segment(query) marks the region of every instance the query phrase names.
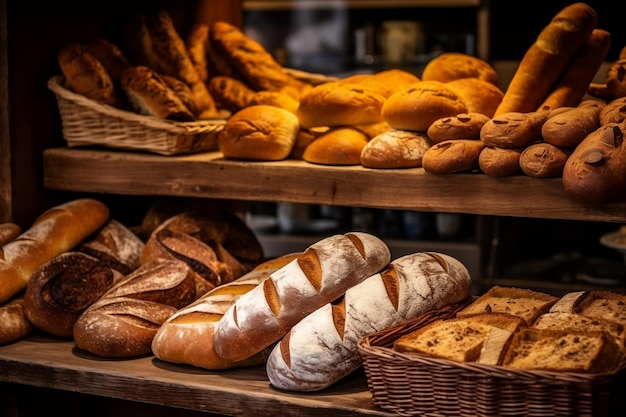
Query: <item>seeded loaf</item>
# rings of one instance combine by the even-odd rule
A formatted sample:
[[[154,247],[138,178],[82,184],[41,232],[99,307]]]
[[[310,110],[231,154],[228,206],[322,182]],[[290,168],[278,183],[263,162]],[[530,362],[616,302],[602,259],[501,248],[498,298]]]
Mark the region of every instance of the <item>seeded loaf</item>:
[[[598,317],[614,321],[626,325],[626,295],[616,293],[608,291],[591,291],[580,303],[576,309],[577,313],[593,317]]]

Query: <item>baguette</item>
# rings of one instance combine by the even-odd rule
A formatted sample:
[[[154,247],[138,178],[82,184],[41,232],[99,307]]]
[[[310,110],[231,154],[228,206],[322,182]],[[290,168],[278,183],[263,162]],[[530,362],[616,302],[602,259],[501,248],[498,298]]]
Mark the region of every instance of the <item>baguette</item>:
[[[164,322],[157,332],[153,340],[151,349],[154,355],[159,359],[167,362],[187,364],[211,370],[228,369],[264,364],[271,349],[266,349],[243,361],[233,362],[223,359],[215,353],[212,342],[212,338],[216,324],[230,306],[242,295],[251,290],[274,272],[295,258],[296,254],[288,254],[262,263],[249,272],[234,281],[222,285],[210,291],[189,305],[179,310]]]
[[[17,296],[5,303],[0,305],[0,346],[16,342],[33,333],[37,329],[27,318],[24,312],[24,301],[22,296]]]
[[[445,254],[423,252],[404,256],[395,260],[383,271],[348,289],[343,297],[316,310],[294,326],[272,351],[266,365],[267,374],[271,384],[276,388],[292,391],[317,391],[328,387],[354,371],[363,364],[357,348],[358,341],[364,336],[446,305],[462,301],[469,296],[471,281],[469,272],[459,261]]]
[[[21,228],[18,224],[10,222],[6,222],[4,223],[0,223],[0,246],[3,246],[18,237],[21,232]]]
[[[228,310],[217,324],[213,338],[214,348],[218,355],[230,361],[239,361],[248,358],[264,349],[280,339],[299,321],[318,308],[338,298],[349,288],[361,282],[373,274],[383,269],[390,261],[390,250],[383,241],[373,235],[361,232],[351,232],[344,234],[338,234],[323,239],[308,247],[303,254],[274,273],[265,281],[241,297]]]
[[[523,57],[514,75],[494,116],[498,116],[506,113],[517,112],[525,113],[537,110],[550,92],[551,92],[569,64],[572,58],[582,46],[586,44],[597,24],[598,17],[596,11],[585,3],[576,2],[567,6],[557,13],[551,21],[539,34],[536,40],[529,48]]]
[[[550,111],[561,107],[576,106],[585,95],[588,90],[590,84],[596,75],[608,53],[611,41],[611,36],[609,32],[601,29],[594,29],[591,34],[589,40],[576,55],[557,84],[538,108],[539,111]]]
[[[99,201],[92,199],[76,199],[49,209],[39,216],[29,229],[25,231],[16,238],[3,246],[0,255],[0,303],[4,302],[25,289],[31,277],[41,265],[58,255],[73,248],[105,224],[109,216],[108,207]]]
[[[601,127],[587,136],[575,149],[565,165],[562,180],[566,193],[575,199],[587,203],[598,204],[616,200],[622,197],[626,192],[626,144],[624,144],[624,133],[623,126],[616,123],[609,123]]]

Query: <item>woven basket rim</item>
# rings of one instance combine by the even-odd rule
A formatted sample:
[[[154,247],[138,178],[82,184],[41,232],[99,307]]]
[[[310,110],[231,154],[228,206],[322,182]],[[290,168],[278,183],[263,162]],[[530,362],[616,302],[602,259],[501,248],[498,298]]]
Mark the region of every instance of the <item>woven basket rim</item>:
[[[48,81],[47,86],[51,91],[64,99],[68,100],[77,105],[90,109],[104,115],[127,121],[133,123],[138,123],[150,128],[157,129],[179,134],[200,133],[214,129],[216,125],[224,125],[230,113],[225,111],[223,117],[219,117],[199,120],[191,122],[179,122],[162,119],[156,117],[144,115],[116,108],[107,104],[99,103],[84,96],[71,91],[61,85],[64,79],[64,75],[54,75]]]

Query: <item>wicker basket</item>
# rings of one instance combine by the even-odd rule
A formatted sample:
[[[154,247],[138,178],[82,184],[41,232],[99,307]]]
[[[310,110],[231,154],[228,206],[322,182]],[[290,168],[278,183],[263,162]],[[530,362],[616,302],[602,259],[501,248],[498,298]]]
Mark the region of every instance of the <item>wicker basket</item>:
[[[469,417],[492,416],[556,417],[561,416],[622,416],[625,403],[616,396],[626,387],[624,372],[612,374],[582,374],[516,370],[502,367],[438,359],[415,353],[399,353],[391,349],[395,340],[439,318],[451,317],[469,301],[428,313],[417,318],[372,334],[360,340],[358,348],[363,359],[368,385],[373,395],[374,402],[382,408],[404,416],[425,416],[432,417],[465,416]]]
[[[63,136],[69,147],[92,145],[98,145],[113,148],[147,151],[164,155],[170,155],[217,150],[217,136],[226,122],[225,118],[220,118],[191,122],[175,122],[126,111],[96,102],[63,87],[63,76],[57,75],[48,80],[48,88],[55,93],[61,117]]]

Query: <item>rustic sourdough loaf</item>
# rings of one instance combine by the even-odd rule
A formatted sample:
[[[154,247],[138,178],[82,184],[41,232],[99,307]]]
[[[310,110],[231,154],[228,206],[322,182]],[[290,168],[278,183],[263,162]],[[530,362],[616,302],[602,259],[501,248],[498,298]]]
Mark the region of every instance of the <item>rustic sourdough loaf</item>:
[[[432,145],[431,141],[428,136],[422,133],[397,130],[394,129],[378,135],[369,140],[361,151],[360,158],[361,165],[370,168],[405,168],[418,167],[422,166],[422,160],[425,153]]]

